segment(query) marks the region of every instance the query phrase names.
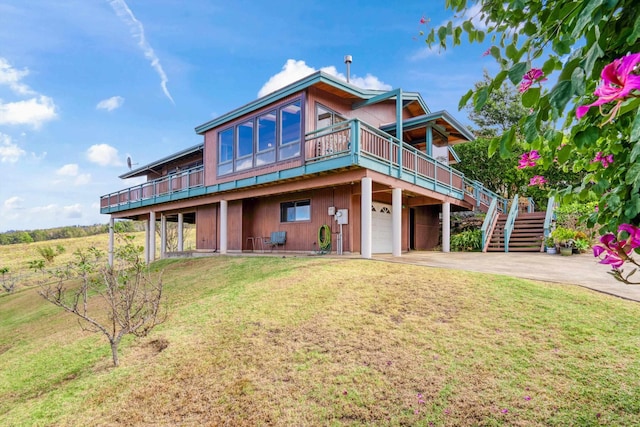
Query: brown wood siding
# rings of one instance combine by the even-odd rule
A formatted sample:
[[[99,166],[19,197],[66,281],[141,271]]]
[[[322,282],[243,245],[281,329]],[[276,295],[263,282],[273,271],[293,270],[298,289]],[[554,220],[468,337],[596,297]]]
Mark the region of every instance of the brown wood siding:
[[[421,206],[415,207],[415,225],[415,250],[433,250],[439,243],[440,230],[439,221],[440,205],[432,205],[430,206]]]
[[[217,242],[218,230],[217,231],[218,226],[216,222],[218,207],[217,205],[205,205],[203,206],[199,206],[196,210],[196,249],[213,250],[218,248]]]
[[[349,209],[349,224],[343,226],[343,251],[348,252],[352,251],[351,246],[352,213],[350,207],[351,185],[347,185],[334,188],[329,188],[278,195],[272,197],[247,199],[243,202],[244,209],[242,215],[244,221],[243,240],[243,250],[252,249],[247,241],[247,237],[256,237],[269,238],[272,231],[287,231],[286,251],[318,251],[317,235],[319,227],[326,224],[332,228],[332,244],[334,252],[339,227],[328,213],[328,207],[333,206],[337,209]],[[311,209],[311,220],[298,222],[280,222],[280,203],[310,199]]]
[[[227,228],[227,250],[237,251],[242,250],[243,239],[242,241],[243,233],[243,205],[241,200],[228,202],[228,214],[227,219],[228,223]]]
[[[301,156],[304,156],[304,135],[307,131],[305,127],[306,107],[306,101],[304,95],[304,91],[302,91],[278,101],[266,107],[254,111],[231,122],[226,123],[219,127],[210,130],[205,133],[205,185],[208,186],[223,182],[228,182],[237,179],[243,178],[274,171],[282,170],[301,165],[303,161],[302,158],[292,159],[264,167],[256,168],[237,174],[231,174],[218,178],[217,175],[217,151],[218,133],[246,120],[250,117],[254,117],[262,113],[284,105],[302,96],[302,132],[303,138],[301,142]]]

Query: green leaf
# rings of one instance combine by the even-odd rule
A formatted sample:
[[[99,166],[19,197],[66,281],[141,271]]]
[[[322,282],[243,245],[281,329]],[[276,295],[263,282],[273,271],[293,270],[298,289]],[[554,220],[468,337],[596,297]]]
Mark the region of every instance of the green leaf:
[[[574,91],[576,95],[581,96],[585,94],[585,86],[586,88],[585,75],[584,70],[580,67],[576,67],[573,71],[571,76],[571,80]]]
[[[479,43],[482,43],[484,41],[485,37],[485,32],[483,31],[478,31],[476,35],[476,37]]]
[[[638,14],[634,25],[633,27],[634,29],[631,34],[627,37],[626,42],[630,45],[634,45],[640,36],[640,14]]]
[[[596,77],[593,72],[593,68],[596,61],[605,54],[596,41],[591,44],[591,45],[585,56],[583,61],[580,63],[581,67],[585,70],[586,76]]]
[[[565,163],[569,158],[570,155],[572,151],[572,146],[568,145],[566,145],[560,149],[558,153],[558,162],[561,164]]]
[[[454,45],[458,45],[462,42],[461,41],[462,28],[458,27],[456,27],[454,31],[453,37],[454,39]]]
[[[514,44],[510,44],[506,47],[505,52],[506,56],[510,59],[514,61],[516,60],[516,57],[518,53],[518,50]]]
[[[488,150],[488,156],[491,157],[494,155],[498,148],[500,144],[500,139],[499,137],[495,137],[490,140]]]
[[[542,70],[545,75],[545,76],[550,74],[551,72],[555,70],[557,66],[560,62],[557,58],[556,56],[550,56],[550,58],[546,61],[544,63],[542,67]]]
[[[515,126],[510,128],[507,132],[503,134],[502,138],[500,140],[500,154],[502,158],[509,157],[512,153],[513,144],[515,139]]]
[[[575,144],[578,149],[582,149],[587,146],[595,144],[600,135],[600,129],[596,126],[591,126],[575,134],[574,139],[573,138]]]
[[[526,117],[523,127],[523,130],[526,142],[531,143],[538,137],[538,132],[536,123],[537,119],[537,112]]]
[[[559,112],[563,111],[570,99],[573,94],[573,89],[571,81],[566,80],[564,81],[560,81],[552,90],[550,94],[550,103],[552,107],[556,108]]]
[[[633,143],[637,143],[640,139],[640,108],[638,108],[635,118],[633,122],[630,137],[630,142]],[[634,160],[633,158],[632,161]]]
[[[626,174],[625,177],[625,183],[629,185],[633,184],[639,181],[640,181],[640,163],[635,163],[628,169]]]
[[[573,40],[565,39],[560,40],[554,39],[552,45],[553,50],[558,54],[561,55],[565,55],[571,52],[571,47],[573,44]]]
[[[467,103],[473,94],[473,90],[471,89],[466,93],[464,94],[460,100],[458,107],[459,110],[461,110]]]
[[[523,30],[524,32],[527,36],[531,36],[535,34],[537,32],[538,28],[533,22],[529,21],[527,21],[524,26]]]
[[[511,81],[516,86],[522,79],[527,70],[528,64],[525,62],[521,62],[514,65],[508,72],[508,76]]]
[[[522,96],[522,103],[524,106],[529,108],[534,106],[538,101],[540,96],[540,88],[538,87],[530,87]]]
[[[630,161],[631,163],[635,162],[638,157],[640,154],[640,143],[635,143],[630,155]]]
[[[480,111],[486,102],[488,98],[488,87],[484,87],[477,91],[474,95],[474,107],[475,111]]]
[[[466,32],[470,32],[473,30],[473,26],[470,20],[467,20],[462,23],[462,27]]]

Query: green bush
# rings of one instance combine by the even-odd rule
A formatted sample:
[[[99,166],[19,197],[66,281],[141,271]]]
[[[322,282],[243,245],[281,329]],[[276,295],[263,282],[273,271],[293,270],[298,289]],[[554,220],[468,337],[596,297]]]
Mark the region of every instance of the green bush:
[[[475,229],[477,230],[469,230],[456,234],[451,237],[451,249],[454,251],[476,251],[481,250],[482,240],[482,234],[481,230]]]
[[[561,205],[555,210],[557,226],[571,229],[581,231],[590,235],[591,230],[587,229],[587,218],[594,213],[597,203],[595,202],[590,202],[588,203],[574,203]]]
[[[560,226],[551,233],[551,237],[552,237],[555,244],[560,246],[569,247],[573,245],[576,237],[576,230]]]

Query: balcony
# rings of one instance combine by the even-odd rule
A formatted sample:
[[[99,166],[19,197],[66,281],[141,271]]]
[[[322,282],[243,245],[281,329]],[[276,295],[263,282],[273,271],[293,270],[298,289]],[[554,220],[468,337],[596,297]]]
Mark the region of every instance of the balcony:
[[[493,199],[497,197],[499,207],[506,204],[498,195],[483,187],[480,182],[466,180],[463,174],[408,145],[400,143],[398,139],[357,119],[353,119],[322,129],[308,133],[305,138],[305,162],[303,166],[263,173],[256,171],[256,175],[210,186],[204,187],[204,168],[201,166],[155,180],[101,197],[101,213],[105,214],[208,194],[249,187],[253,185],[276,182],[285,179],[354,166],[364,167],[414,184],[460,200],[467,200],[483,210],[487,209]]]

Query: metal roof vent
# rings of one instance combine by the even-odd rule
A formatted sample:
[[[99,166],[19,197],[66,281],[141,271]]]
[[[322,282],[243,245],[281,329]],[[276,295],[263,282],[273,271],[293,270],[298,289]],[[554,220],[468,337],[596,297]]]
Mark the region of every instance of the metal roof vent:
[[[350,80],[350,65],[352,62],[352,56],[350,55],[345,55],[344,57],[344,61],[346,65],[346,71],[347,69],[346,76],[346,80],[349,84]]]

